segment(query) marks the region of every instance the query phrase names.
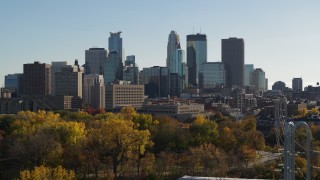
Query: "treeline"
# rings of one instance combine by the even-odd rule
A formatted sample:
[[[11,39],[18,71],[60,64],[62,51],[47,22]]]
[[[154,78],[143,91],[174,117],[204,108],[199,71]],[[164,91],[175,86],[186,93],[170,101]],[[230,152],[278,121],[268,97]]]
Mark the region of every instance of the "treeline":
[[[184,175],[244,177],[249,178],[273,178],[273,168],[261,166],[254,166],[253,163],[257,157],[257,150],[265,150],[265,140],[262,134],[256,130],[256,122],[255,117],[247,117],[240,121],[236,121],[219,113],[210,121],[199,115],[193,122],[183,123],[169,117],[163,116],[153,117],[148,114],[138,114],[131,106],[123,109],[118,113],[101,113],[93,116],[85,112],[72,112],[62,111],[57,113],[41,111],[35,112],[20,112],[16,115],[6,115],[0,116],[0,126],[1,134],[0,139],[1,152],[0,179],[11,179],[15,178],[26,179],[43,179],[47,177],[56,177],[52,179],[94,179],[98,178],[107,179],[175,179]]]

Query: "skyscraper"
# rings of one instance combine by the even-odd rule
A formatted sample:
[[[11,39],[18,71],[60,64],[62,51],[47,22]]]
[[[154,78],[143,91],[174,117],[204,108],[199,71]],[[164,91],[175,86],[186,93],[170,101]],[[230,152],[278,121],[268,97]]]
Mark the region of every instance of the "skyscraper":
[[[66,96],[71,96],[78,97],[82,98],[82,78],[83,72],[81,71],[79,71],[78,67],[75,65],[71,66],[68,66],[62,69],[61,72],[57,72],[56,74],[55,81],[55,95]]]
[[[206,35],[204,34],[198,34],[200,33],[193,35],[187,35],[187,55],[188,77],[189,84],[193,86],[198,86],[199,80],[199,70],[201,65],[207,61],[207,42]]]
[[[244,84],[244,41],[243,39],[235,38],[230,38],[228,39],[222,39],[222,61],[225,65],[225,66],[227,73],[227,86],[230,87],[234,85],[236,85],[242,87]]]
[[[108,51],[103,48],[89,48],[89,50],[86,50],[85,53],[85,74],[96,74],[103,75],[104,71],[104,69],[103,67],[107,57]]]
[[[143,68],[142,75],[142,80],[141,84],[145,84],[145,94],[149,96],[150,98],[161,97],[166,97],[171,94],[170,93],[170,71],[168,67],[164,67],[155,66],[148,68]]]
[[[51,94],[54,95],[55,95],[55,77],[57,76],[55,76],[57,72],[61,72],[62,69],[66,67],[67,67],[67,62],[65,61],[61,61],[63,62],[52,62],[51,65]]]
[[[111,51],[108,56],[106,63],[105,61],[104,70],[104,79],[105,83],[104,84],[106,85],[114,81],[119,80],[123,80],[123,64],[121,60],[120,54],[116,51]]]
[[[123,68],[123,80],[126,81],[130,81],[132,85],[133,84],[139,84],[139,68],[137,64],[135,62],[135,56],[133,55],[131,55],[126,57],[125,66]]]
[[[42,96],[49,95],[51,92],[51,82],[50,84],[51,76],[51,65],[49,64],[42,64],[38,62],[34,62],[33,64],[24,64],[23,67],[23,95],[30,96],[28,97],[37,96]]]
[[[260,68],[258,68],[253,71],[253,85],[254,85],[256,90],[258,91],[265,92],[267,89],[266,85],[267,85],[265,76],[265,72]]]
[[[199,86],[202,88],[215,88],[216,86],[220,86],[225,84],[226,77],[225,79],[226,74],[224,64],[221,62],[207,62],[203,64],[200,69],[200,73]]]
[[[102,75],[94,74],[84,75],[83,86],[83,100],[84,104],[91,104],[91,88],[97,85],[104,85],[104,79]]]
[[[121,60],[122,61],[124,61],[124,57],[122,43],[122,38],[120,36],[122,32],[120,31],[116,32],[110,32],[110,36],[108,40],[109,53],[110,52],[115,51],[119,53]]]
[[[302,78],[293,78],[292,81],[292,90],[295,92],[304,90],[302,89],[303,87],[303,83]]]
[[[135,61],[135,56],[133,55],[129,55],[131,56],[127,56],[125,62],[125,66],[136,66]]]
[[[184,70],[183,69],[183,63],[185,63],[185,54],[184,50],[180,49],[176,49],[174,61],[171,62],[170,67],[170,69],[169,67],[171,73],[177,73],[181,76],[185,75],[183,73]]]
[[[17,73],[13,74],[9,74],[5,76],[5,83],[4,87],[7,89],[11,89],[10,90],[12,94],[10,95],[13,97],[20,97],[20,94],[23,90],[23,74],[21,73]]]
[[[254,65],[252,64],[245,64],[244,69],[244,86],[248,86],[252,85],[252,74],[254,70]]]
[[[171,31],[169,35],[167,47],[167,54],[166,67],[168,67],[171,71],[172,73],[172,68],[173,70],[176,63],[177,65],[177,56],[176,54],[178,49],[181,49],[180,43],[180,39],[178,34],[174,31]]]

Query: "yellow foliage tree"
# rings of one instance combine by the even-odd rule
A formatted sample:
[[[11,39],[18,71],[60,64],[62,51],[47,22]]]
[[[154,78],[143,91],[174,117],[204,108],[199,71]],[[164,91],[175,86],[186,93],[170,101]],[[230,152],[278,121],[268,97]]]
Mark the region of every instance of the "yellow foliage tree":
[[[118,175],[118,167],[120,163],[122,163],[129,153],[129,152],[136,151],[139,155],[144,154],[146,146],[151,143],[149,130],[138,130],[134,129],[134,124],[132,121],[124,120],[111,120],[101,122],[101,127],[97,129],[90,131],[90,137],[89,142],[101,148],[101,153],[108,157],[112,158],[113,172],[116,179]]]
[[[120,112],[124,117],[126,120],[132,120],[135,115],[137,114],[135,109],[134,108],[134,107],[129,106],[127,107],[123,107]]]
[[[44,180],[48,179],[57,180],[72,180],[76,179],[74,171],[65,169],[60,166],[53,168],[42,166],[37,167],[37,166],[33,169],[35,170],[24,170],[20,172],[20,179],[23,180]]]

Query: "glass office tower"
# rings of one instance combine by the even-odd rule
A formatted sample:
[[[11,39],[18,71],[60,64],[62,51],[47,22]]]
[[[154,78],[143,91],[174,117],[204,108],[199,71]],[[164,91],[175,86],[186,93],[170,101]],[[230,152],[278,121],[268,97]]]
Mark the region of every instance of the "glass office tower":
[[[189,74],[188,80],[190,85],[194,86],[198,86],[199,84],[199,70],[201,65],[207,61],[207,42],[206,35],[204,34],[198,34],[200,33],[193,35],[187,35],[187,56],[188,76]]]

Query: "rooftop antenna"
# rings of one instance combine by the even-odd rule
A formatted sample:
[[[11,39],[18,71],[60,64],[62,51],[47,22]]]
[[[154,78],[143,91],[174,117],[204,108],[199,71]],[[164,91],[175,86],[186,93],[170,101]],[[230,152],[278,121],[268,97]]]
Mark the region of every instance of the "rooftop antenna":
[[[201,33],[201,25],[200,27],[200,35]]]
[[[193,27],[193,35],[194,33],[194,25]]]

